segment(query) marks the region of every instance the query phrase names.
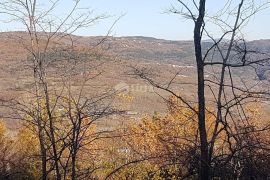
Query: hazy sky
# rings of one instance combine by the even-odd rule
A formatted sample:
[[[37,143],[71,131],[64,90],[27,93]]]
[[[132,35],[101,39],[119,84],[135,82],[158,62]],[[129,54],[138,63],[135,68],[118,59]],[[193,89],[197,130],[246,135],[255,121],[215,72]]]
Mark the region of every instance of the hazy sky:
[[[149,36],[159,38],[175,40],[183,40],[192,39],[193,24],[180,16],[164,13],[168,9],[173,5],[179,6],[178,0],[81,0],[82,2],[81,7],[88,7],[94,10],[96,14],[105,13],[112,16],[111,18],[104,20],[89,28],[77,32],[77,34],[90,36],[93,35],[105,35],[107,31],[118,16],[125,14],[117,23],[113,28],[112,35],[117,36]],[[251,19],[251,20],[243,32],[249,40],[256,39],[270,39],[270,9],[261,12]],[[207,4],[207,8],[209,12],[216,10],[222,2],[226,0],[208,0]],[[58,13],[65,13],[67,9],[71,7],[72,0],[64,0],[65,3],[59,7]],[[2,31],[8,30],[15,27],[14,25],[6,25],[1,24],[0,26]],[[48,0],[40,0],[41,2]]]

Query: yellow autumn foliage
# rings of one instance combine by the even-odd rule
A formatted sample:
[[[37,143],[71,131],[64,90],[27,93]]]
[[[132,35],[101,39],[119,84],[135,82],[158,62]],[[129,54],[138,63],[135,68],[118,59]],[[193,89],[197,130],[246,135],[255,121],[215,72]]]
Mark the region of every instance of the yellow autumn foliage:
[[[91,122],[91,118],[87,116],[83,118],[81,125],[83,128],[80,135],[82,148],[79,149],[77,158],[76,167],[77,172],[83,174],[87,174],[87,170],[94,170],[91,174],[83,178],[88,179],[94,178],[99,179],[103,179],[117,168],[122,167],[108,179],[157,179],[155,180],[170,179],[175,180],[185,176],[189,172],[189,168],[194,169],[198,163],[195,159],[199,156],[199,138],[197,113],[186,107],[177,98],[171,98],[169,108],[167,114],[156,113],[153,115],[144,115],[140,120],[131,122],[126,127],[126,124],[118,130],[112,132],[100,133],[97,124]],[[25,172],[24,180],[28,178],[36,179],[40,178],[41,162],[39,156],[39,142],[35,126],[33,126],[34,119],[29,118],[11,139],[4,122],[0,121],[0,148],[12,149],[8,156],[0,156],[11,163],[16,164],[15,170]],[[265,144],[269,149],[270,141],[270,131],[264,129],[270,124],[270,120],[263,116],[261,104],[255,102],[249,103],[244,107],[246,111],[246,119],[242,120],[235,115],[235,121],[228,121],[232,133],[239,138],[242,142],[231,141],[233,148],[239,146],[244,145],[258,139]],[[56,108],[53,115],[54,116],[53,123],[56,132],[57,144],[59,151],[64,147],[59,158],[62,164],[70,164],[69,158],[71,153],[70,148],[71,129],[73,125],[66,115],[70,111],[64,108],[60,110]],[[222,123],[218,126],[218,130],[222,131],[216,136],[213,157],[219,157],[230,153],[228,141],[228,136],[223,129]],[[216,123],[215,112],[209,107],[206,112],[206,122],[208,141],[210,143]],[[248,152],[245,150],[237,152],[239,153],[254,153],[259,156],[266,154],[265,150],[261,149]],[[48,118],[44,109],[42,120],[45,124],[48,120]],[[254,129],[263,130],[245,134],[246,130]],[[76,117],[76,110],[70,112],[72,117]],[[67,172],[66,179],[70,179],[70,174]],[[61,141],[63,136],[68,138],[64,141]],[[48,162],[48,169],[52,165]],[[55,176],[50,173],[50,177]],[[46,142],[50,143],[47,139]]]
[[[158,113],[153,116],[147,115],[143,116],[139,123],[131,123],[125,131],[122,139],[130,151],[129,156],[130,159],[141,159],[145,158],[147,160],[132,166],[128,166],[121,172],[123,176],[129,174],[133,174],[133,179],[139,179],[146,174],[155,172],[155,180],[161,177],[165,167],[166,172],[171,176],[171,179],[184,175],[187,170],[186,168],[177,166],[177,163],[184,164],[188,161],[189,156],[196,156],[196,153],[199,153],[199,144],[198,121],[196,112],[186,107],[176,98],[171,98],[170,100],[171,104],[168,113],[164,115],[158,114]],[[231,120],[230,124],[233,134],[240,130],[236,127],[251,126],[251,125],[257,128],[263,127],[268,124],[269,126],[269,121],[263,122],[265,118],[260,117],[262,113],[261,108],[259,103],[250,103],[245,106],[248,118],[248,124],[247,121],[236,120],[238,124],[236,126]],[[214,153],[213,157],[218,157],[219,155],[223,155],[229,152],[228,136],[223,128],[222,122],[218,126],[217,131],[220,131],[215,140]],[[206,112],[206,123],[208,142],[210,142],[212,138],[216,123],[216,119],[215,112],[209,107]],[[269,131],[262,131],[259,133],[253,133],[253,135],[261,136],[261,138],[266,137],[270,140]],[[194,153],[188,154],[194,150]],[[167,163],[171,161],[175,163]]]

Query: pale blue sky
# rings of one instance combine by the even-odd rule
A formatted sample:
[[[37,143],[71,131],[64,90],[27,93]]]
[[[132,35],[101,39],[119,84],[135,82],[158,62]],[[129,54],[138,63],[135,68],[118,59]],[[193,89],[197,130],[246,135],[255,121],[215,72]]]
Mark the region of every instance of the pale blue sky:
[[[118,16],[125,13],[125,16],[119,20],[113,29],[112,35],[117,36],[148,36],[165,39],[178,40],[187,40],[192,39],[193,24],[179,16],[163,13],[173,5],[179,6],[178,0],[81,0],[81,7],[88,7],[94,10],[96,14],[106,13],[113,16],[110,18],[102,21],[97,24],[96,25],[86,29],[79,31],[75,34],[88,36],[99,35],[105,35],[107,31]],[[258,39],[270,39],[270,9],[261,12],[251,19],[251,20],[243,32],[249,40]],[[207,5],[208,12],[215,11],[221,3],[226,1],[224,0],[208,0]],[[71,6],[73,0],[63,0],[65,2],[59,5],[58,14],[65,13]],[[0,29],[3,31],[12,29],[16,29],[17,25],[0,24]],[[214,34],[216,29],[211,29]],[[39,0],[45,2],[46,0]]]

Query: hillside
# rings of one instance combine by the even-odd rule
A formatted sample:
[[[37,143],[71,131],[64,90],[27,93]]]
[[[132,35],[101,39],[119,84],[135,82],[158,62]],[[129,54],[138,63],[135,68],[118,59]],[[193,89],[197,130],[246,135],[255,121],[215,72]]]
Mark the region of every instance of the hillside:
[[[74,69],[73,84],[74,88],[80,85],[78,79],[85,69],[88,74],[97,74],[102,72],[102,76],[95,79],[88,84],[89,92],[101,91],[101,87],[112,88],[119,87],[122,83],[129,88],[128,92],[130,96],[134,97],[134,102],[125,107],[129,110],[133,110],[130,114],[136,115],[158,111],[162,112],[167,109],[162,98],[158,95],[167,96],[167,93],[152,90],[150,85],[139,79],[129,75],[133,67],[145,67],[151,70],[155,79],[161,83],[166,83],[177,73],[179,73],[176,79],[178,83],[174,84],[172,87],[194,101],[196,92],[193,83],[196,83],[196,75],[192,41],[173,41],[158,39],[147,37],[89,37],[71,36],[74,46],[74,50],[56,54],[52,51],[45,55],[51,63],[48,68],[50,76],[50,82],[53,86],[58,87],[62,80],[58,78],[60,74],[65,72],[69,62],[64,60],[60,61],[54,61],[54,59],[65,59],[65,54],[70,57],[71,55],[85,62]],[[0,99],[21,98],[25,98],[25,94],[27,89],[32,87],[32,72],[29,68],[29,61],[25,47],[30,46],[27,37],[27,33],[21,32],[8,32],[4,33],[0,33],[0,63],[1,65],[0,78],[1,83],[0,88],[1,94]],[[265,52],[270,52],[270,40],[260,40],[248,42],[249,46],[255,49],[263,50]],[[251,74],[252,69],[235,72],[237,76],[242,75],[250,84],[258,82],[258,78]],[[53,48],[60,49],[71,43],[69,38],[65,38],[58,42],[53,42]],[[269,74],[270,66],[267,65],[257,71],[261,79],[266,79]],[[209,78],[213,73],[214,69],[207,69]],[[99,68],[93,68],[99,63],[103,65]],[[205,48],[210,46],[209,42],[205,42]],[[101,40],[105,42],[97,46]]]
[[[106,51],[118,56],[122,59],[129,60],[156,61],[163,63],[176,62],[182,63],[186,65],[191,64],[189,65],[194,65],[194,58],[193,54],[194,52],[193,41],[175,41],[152,38],[152,37],[133,36],[125,37],[99,37],[101,36],[94,37],[72,36],[75,46],[87,48],[88,47],[93,47],[102,41],[104,41],[100,46]],[[0,33],[0,38],[1,62],[12,61],[22,59],[26,53],[22,46],[23,46],[22,41],[25,45],[25,40],[27,40],[27,33],[21,32],[6,32],[4,33]],[[253,50],[257,50],[261,52],[270,52],[270,40],[257,40],[253,41],[247,42],[248,47]],[[207,41],[203,41],[204,49],[206,49],[211,46],[211,43]],[[68,38],[61,41],[62,45],[70,43]]]

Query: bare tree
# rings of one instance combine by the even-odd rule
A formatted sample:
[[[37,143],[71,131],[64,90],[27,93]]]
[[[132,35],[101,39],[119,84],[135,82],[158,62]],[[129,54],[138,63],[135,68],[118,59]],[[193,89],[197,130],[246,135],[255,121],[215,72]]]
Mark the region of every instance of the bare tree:
[[[194,23],[193,36],[194,51],[196,63],[197,80],[196,84],[197,96],[196,104],[171,88],[176,81],[179,71],[166,83],[158,81],[158,78],[153,77],[154,73],[145,68],[133,67],[133,74],[143,79],[155,87],[163,90],[177,97],[185,106],[189,108],[197,114],[197,125],[200,139],[199,144],[200,154],[198,175],[200,179],[211,179],[214,175],[213,165],[216,158],[214,154],[216,148],[219,148],[216,143],[218,136],[225,131],[227,135],[227,142],[231,148],[231,155],[226,160],[227,163],[233,158],[238,147],[232,147],[233,142],[241,142],[239,137],[241,129],[239,121],[247,125],[249,124],[249,118],[246,114],[245,104],[257,100],[269,100],[269,94],[268,88],[264,88],[261,82],[256,81],[252,83],[248,82],[239,71],[248,71],[253,74],[253,78],[257,76],[256,69],[270,60],[270,56],[266,52],[262,52],[254,49],[245,41],[242,33],[242,29],[253,15],[269,6],[269,2],[265,1],[257,4],[255,1],[244,0],[234,1],[229,0],[224,3],[224,7],[214,15],[208,14],[207,7],[207,0],[191,1],[186,1],[178,0],[181,8],[171,7],[170,12],[181,15],[190,20]],[[212,112],[216,118],[213,132],[209,132],[206,126],[206,112]],[[220,28],[221,34],[211,34],[211,25],[215,25],[218,28]],[[261,129],[255,128],[250,133],[268,129],[268,126]],[[207,106],[216,110],[210,111]],[[211,41],[204,42],[204,38]],[[212,71],[209,78],[209,71]],[[210,97],[205,94],[211,94]]]
[[[12,21],[20,22],[26,29],[29,38],[22,38],[22,44],[29,54],[29,66],[32,72],[34,89],[29,90],[30,95],[27,104],[16,100],[10,101],[8,106],[18,111],[21,118],[30,122],[29,126],[33,126],[39,140],[40,150],[40,157],[42,164],[42,179],[48,179],[49,173],[54,172],[57,180],[66,179],[69,172],[70,158],[71,160],[71,178],[75,180],[78,176],[76,167],[78,156],[78,152],[84,145],[87,138],[93,141],[100,137],[102,133],[97,133],[93,135],[92,139],[88,136],[87,132],[96,120],[100,119],[115,112],[111,107],[111,99],[113,92],[109,90],[94,96],[85,95],[85,85],[102,73],[91,76],[86,75],[85,71],[96,69],[102,65],[105,61],[101,61],[90,67],[86,61],[94,55],[90,55],[92,47],[83,57],[81,54],[76,55],[76,49],[74,48],[75,38],[72,34],[79,29],[91,26],[96,22],[107,17],[104,15],[94,16],[92,11],[80,7],[80,0],[73,1],[73,6],[64,16],[58,17],[54,15],[60,0],[48,1],[45,7],[40,4],[42,2],[35,0],[6,0],[0,2],[0,13],[4,14],[10,17]],[[74,89],[71,85],[73,76],[82,73],[81,84],[80,88]],[[51,86],[49,78],[55,77],[62,79],[62,87]],[[64,151],[69,148],[69,153],[65,161],[63,161]],[[61,69],[51,71],[52,67],[58,65],[62,63]],[[64,129],[58,125],[62,123],[66,124],[68,129]],[[78,67],[84,67],[84,72],[78,71]],[[104,40],[103,38],[97,45],[101,44]],[[64,107],[64,113],[59,111]]]

